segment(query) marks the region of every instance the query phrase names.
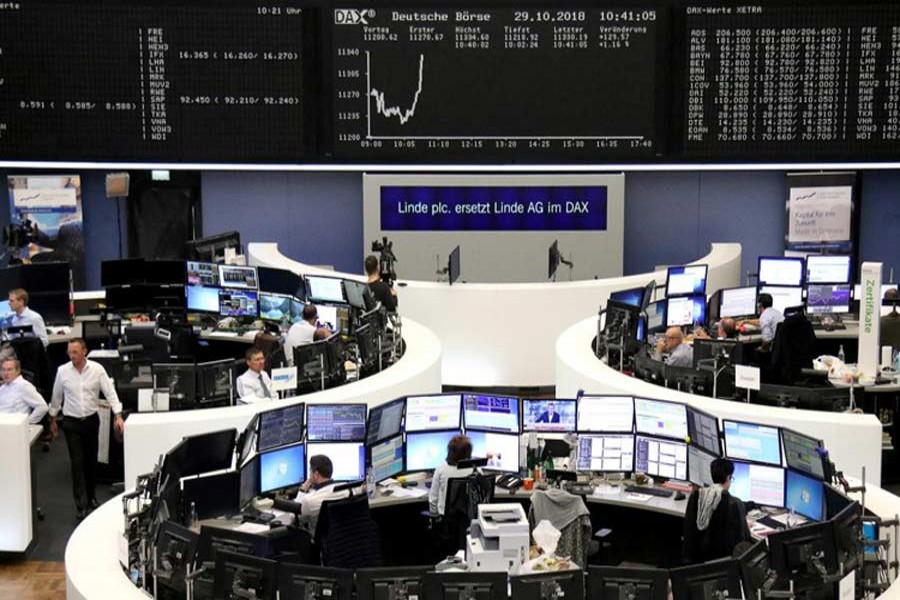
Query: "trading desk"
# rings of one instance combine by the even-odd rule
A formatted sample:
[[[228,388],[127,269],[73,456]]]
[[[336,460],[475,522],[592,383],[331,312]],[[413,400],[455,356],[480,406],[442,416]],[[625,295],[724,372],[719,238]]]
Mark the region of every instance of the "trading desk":
[[[31,458],[31,446],[41,433],[42,427],[28,424],[28,415],[20,413],[0,413],[0,459],[0,479],[3,483],[0,487],[0,553],[23,553],[27,551],[33,539],[33,499],[34,495]]]

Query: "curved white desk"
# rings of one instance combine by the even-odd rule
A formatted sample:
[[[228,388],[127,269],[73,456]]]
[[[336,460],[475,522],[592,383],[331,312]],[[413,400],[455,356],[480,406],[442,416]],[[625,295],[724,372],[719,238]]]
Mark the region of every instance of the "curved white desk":
[[[595,357],[591,349],[591,343],[596,334],[596,318],[589,318],[569,328],[560,335],[556,344],[556,393],[559,398],[574,397],[580,389],[589,394],[621,394],[681,402],[713,414],[721,419],[731,419],[785,427],[822,439],[836,465],[849,476],[860,477],[862,466],[866,467],[868,481],[876,484],[880,483],[882,440],[882,425],[874,415],[824,412],[756,405],[699,396],[665,388],[625,375],[610,367]]]
[[[398,290],[400,314],[426,326],[438,336],[443,349],[443,383],[447,385],[532,387],[553,385],[554,343],[560,332],[582,318],[596,314],[611,292],[643,286],[654,278],[658,285],[665,285],[666,271],[657,271],[640,275],[573,282],[505,284],[467,283],[451,285],[425,281],[400,281]],[[708,265],[707,290],[713,290],[740,285],[741,244],[713,244],[710,253],[695,262]],[[278,250],[277,244],[250,243],[247,250],[250,264],[284,269],[305,275],[322,275],[364,280],[360,275],[335,272],[312,267],[285,257]]]
[[[185,436],[231,428],[244,429],[255,413],[291,402],[322,403],[359,402],[375,405],[406,395],[436,393],[441,393],[441,346],[436,336],[424,327],[407,318],[403,324],[403,337],[406,344],[406,351],[401,359],[383,371],[355,382],[318,392],[277,401],[219,408],[168,412],[132,414],[126,421],[124,440],[125,482],[129,488],[140,474],[150,472],[160,456],[176,445]]]

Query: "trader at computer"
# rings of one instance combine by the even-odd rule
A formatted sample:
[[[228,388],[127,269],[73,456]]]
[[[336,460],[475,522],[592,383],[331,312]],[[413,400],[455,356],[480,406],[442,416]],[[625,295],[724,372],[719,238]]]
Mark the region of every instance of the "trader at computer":
[[[472,453],[472,445],[470,439],[464,435],[457,435],[450,440],[447,447],[447,453],[445,461],[435,469],[429,494],[429,508],[432,515],[444,515],[448,484],[448,480],[453,478],[466,477],[472,474],[472,468],[465,468],[461,469],[457,467],[458,462],[471,459]]]
[[[59,367],[53,387],[50,408],[52,435],[58,435],[58,423],[55,419],[61,409],[63,414],[62,427],[65,437],[71,465],[73,492],[78,518],[82,520],[90,508],[95,508],[99,505],[95,495],[95,477],[98,448],[98,434],[100,422],[98,413],[101,392],[112,409],[116,434],[121,437],[124,432],[124,421],[121,415],[122,408],[113,383],[102,365],[87,359],[87,348],[83,339],[75,338],[69,341],[67,351],[70,362]]]
[[[0,412],[7,413],[24,413],[29,415],[28,419],[30,424],[38,424],[48,412],[49,408],[46,402],[40,395],[35,386],[21,376],[21,369],[20,362],[14,358],[6,358],[0,365],[0,374],[2,374],[3,384],[0,388]]]
[[[741,321],[739,325],[747,324],[759,327],[760,333],[764,346],[768,346],[774,339],[776,330],[778,324],[785,320],[783,313],[773,307],[773,299],[771,295],[767,293],[760,293],[757,299],[757,308],[760,315],[758,319],[746,320]]]
[[[659,342],[657,346],[656,359],[661,361],[664,355],[668,355],[667,365],[678,367],[691,367],[693,364],[693,348],[688,344],[684,343],[684,336],[680,328],[676,327],[671,327],[666,330],[664,339]]]
[[[373,255],[366,256],[364,263],[370,289],[375,299],[381,303],[388,312],[395,312],[397,307],[397,293],[395,289],[381,279],[381,272],[378,258]]]
[[[716,339],[723,340],[737,339],[737,325],[735,319],[729,317],[725,317],[718,322],[717,327],[717,334]],[[701,339],[711,339],[711,337],[704,329],[700,328],[694,331],[694,337]]]
[[[325,501],[346,498],[347,492],[335,492],[334,487],[338,484],[332,480],[333,472],[333,463],[327,455],[314,455],[309,460],[309,475],[306,481],[301,486],[296,500],[302,504],[298,524],[305,525],[314,539],[318,518],[322,505]]]
[[[712,461],[710,471],[713,485],[693,491],[688,501],[684,522],[683,547],[683,558],[688,565],[731,556],[734,549],[739,543],[751,540],[743,502],[729,493],[735,466],[729,459],[719,458]]]
[[[245,360],[249,369],[236,379],[236,390],[238,397],[238,404],[248,404],[272,399],[277,396],[273,390],[271,379],[264,369],[265,363],[265,356],[262,350],[258,348],[250,348],[245,353]]]
[[[333,333],[326,328],[318,326],[318,315],[317,310],[314,304],[305,305],[301,315],[301,320],[291,326],[285,338],[284,345],[285,356],[289,364],[293,364],[293,348],[302,345],[329,338]]]
[[[555,405],[552,401],[548,403],[547,410],[543,411],[535,420],[535,423],[560,423],[560,414],[556,412]]]
[[[6,327],[12,327],[31,326],[33,330],[33,335],[40,338],[45,348],[49,345],[49,341],[45,323],[43,317],[38,313],[28,307],[29,295],[27,291],[21,288],[17,288],[10,291],[8,297],[10,308],[12,312],[6,319],[4,325]]]

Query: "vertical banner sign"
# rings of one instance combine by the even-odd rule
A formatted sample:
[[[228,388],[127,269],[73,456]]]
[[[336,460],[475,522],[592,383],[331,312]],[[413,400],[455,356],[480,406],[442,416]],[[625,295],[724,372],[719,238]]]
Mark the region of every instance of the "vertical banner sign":
[[[24,233],[17,248],[10,248],[22,262],[70,261],[75,289],[84,289],[85,283],[83,221],[80,175],[70,176],[8,176],[12,225]]]
[[[866,262],[862,264],[860,281],[861,289],[858,348],[858,365],[863,378],[870,379],[877,376],[880,353],[880,319],[881,297],[882,263]]]
[[[786,215],[785,254],[834,254],[855,255],[858,248],[858,203],[855,195],[856,187],[856,173],[787,174],[788,194],[785,207]]]

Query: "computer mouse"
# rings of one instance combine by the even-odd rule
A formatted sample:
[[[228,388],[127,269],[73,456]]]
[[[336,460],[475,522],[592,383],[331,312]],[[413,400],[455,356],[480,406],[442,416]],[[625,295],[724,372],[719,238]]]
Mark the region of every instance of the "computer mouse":
[[[680,491],[677,491],[674,496],[674,500],[677,501],[684,500],[686,497],[684,493]]]

